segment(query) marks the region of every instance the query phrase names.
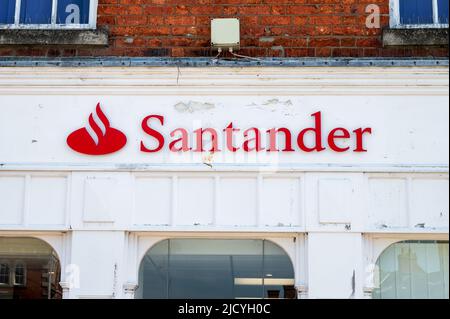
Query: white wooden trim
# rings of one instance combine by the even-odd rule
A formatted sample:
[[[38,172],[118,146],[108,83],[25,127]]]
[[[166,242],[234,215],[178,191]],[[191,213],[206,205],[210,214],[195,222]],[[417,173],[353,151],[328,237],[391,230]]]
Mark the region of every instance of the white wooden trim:
[[[18,27],[20,23],[20,18],[21,4],[21,0],[16,0],[15,13],[15,17],[13,26]]]
[[[438,0],[432,0],[433,14],[433,22],[435,25],[439,24],[439,19],[438,4]]]
[[[52,8],[51,21],[51,25],[55,25],[57,20],[57,10],[58,0],[52,0]]]
[[[92,0],[90,1],[89,20],[89,28],[92,29],[96,29],[97,21],[97,14],[98,4],[98,0]]]
[[[393,28],[398,27],[400,24],[400,11],[399,6],[400,8],[399,0],[390,0],[390,27]]]
[[[120,95],[124,94],[144,96],[174,96],[187,95],[191,96],[216,95],[240,96],[245,95],[272,96],[300,96],[309,95],[332,96],[414,95],[427,96],[448,96],[449,72],[447,67],[378,67],[364,68],[352,67],[304,68],[300,67],[282,68],[184,68],[180,75],[176,68],[150,67],[152,68],[136,67],[131,73],[129,68],[114,67],[108,68],[95,67],[91,68],[32,68],[2,67],[0,71],[0,94],[21,95]]]

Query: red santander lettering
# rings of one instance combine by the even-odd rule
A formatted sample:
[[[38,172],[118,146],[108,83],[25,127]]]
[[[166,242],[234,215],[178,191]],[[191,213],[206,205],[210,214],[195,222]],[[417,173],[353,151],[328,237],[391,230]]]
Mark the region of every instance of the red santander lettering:
[[[373,133],[371,127],[350,130],[342,127],[331,129],[327,134],[323,131],[322,112],[316,112],[311,115],[314,122],[313,126],[299,129],[297,134],[286,127],[270,129],[263,131],[265,135],[256,127],[241,129],[237,127],[231,122],[223,129],[219,131],[213,128],[200,128],[195,130],[190,134],[185,128],[177,128],[170,132],[170,142],[168,148],[170,152],[219,152],[226,150],[233,153],[241,150],[245,152],[293,152],[298,151],[310,153],[315,152],[322,152],[328,149],[334,152],[343,153],[351,150],[356,153],[368,151],[365,145],[365,138]],[[150,122],[159,123],[159,127],[164,127],[165,119],[163,115],[148,115],[142,122],[142,128],[145,134],[154,139],[157,145],[150,147],[142,140],[140,150],[146,153],[153,153],[161,151],[166,143],[165,138],[162,131],[150,126]],[[239,131],[243,140],[242,145],[236,145],[235,138]],[[284,138],[284,147],[280,147],[277,142]],[[223,147],[219,143],[222,139],[222,131],[225,143]],[[326,143],[322,140],[325,134]],[[351,144],[353,140],[354,146],[352,150]],[[297,142],[295,146],[293,140]],[[211,146],[205,148],[207,144]]]

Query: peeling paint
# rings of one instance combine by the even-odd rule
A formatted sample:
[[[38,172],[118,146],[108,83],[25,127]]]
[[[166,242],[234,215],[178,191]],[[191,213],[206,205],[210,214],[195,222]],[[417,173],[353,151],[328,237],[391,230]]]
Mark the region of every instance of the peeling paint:
[[[183,113],[192,113],[206,111],[210,110],[215,108],[215,104],[206,102],[190,101],[186,103],[185,102],[181,102],[177,103],[174,107],[178,112]]]
[[[278,98],[273,98],[263,102],[260,104],[258,104],[254,102],[246,106],[260,110],[272,112],[283,112],[284,116],[293,116],[297,115],[294,110],[294,105],[292,101],[293,100],[287,99],[289,100],[282,100]]]
[[[208,154],[203,157],[203,164],[204,164],[211,168],[214,166],[212,165],[214,160],[214,153],[212,152]]]
[[[289,99],[285,101],[283,101],[277,98],[273,98],[275,99],[271,99],[266,101],[261,105],[268,106],[281,105],[288,106],[292,106],[293,104],[291,100]]]

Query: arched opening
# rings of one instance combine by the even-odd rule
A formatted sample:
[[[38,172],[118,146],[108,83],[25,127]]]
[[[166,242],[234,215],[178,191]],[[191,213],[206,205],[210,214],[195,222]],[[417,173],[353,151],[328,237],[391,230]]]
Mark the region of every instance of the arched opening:
[[[376,299],[449,299],[449,245],[448,241],[403,241],[394,244],[385,249],[377,260],[375,276],[375,283],[376,287],[373,292],[372,297]]]
[[[151,299],[210,299],[281,298],[292,299],[296,298],[294,269],[291,260],[284,250],[272,242],[265,240],[206,239],[170,239],[158,243],[146,253],[141,263],[139,273],[139,287],[136,293],[136,298]]]
[[[48,244],[40,239],[32,238],[0,237],[0,299],[61,299],[62,295],[62,291],[59,285],[61,270],[60,263],[57,255],[53,248]]]

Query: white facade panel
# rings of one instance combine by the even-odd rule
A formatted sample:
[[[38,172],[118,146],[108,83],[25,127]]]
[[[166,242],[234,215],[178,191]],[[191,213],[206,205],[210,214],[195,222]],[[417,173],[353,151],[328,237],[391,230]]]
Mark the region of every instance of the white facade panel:
[[[72,233],[71,263],[79,274],[79,287],[74,287],[71,291],[71,295],[76,298],[113,298],[122,293],[122,288],[119,283],[123,282],[122,275],[123,256],[124,246],[124,234],[121,232],[98,232],[83,231]]]
[[[194,178],[183,177],[178,179],[177,195],[178,194],[177,212],[175,216],[175,224],[180,225],[212,225],[214,222],[215,188],[215,183],[213,178]]]
[[[64,225],[67,208],[67,179],[64,177],[53,177],[37,176],[31,178],[31,183],[29,211],[27,218],[27,222],[32,225]]]
[[[369,220],[370,224],[380,227],[408,227],[408,204],[407,181],[405,178],[375,178],[369,180],[370,187],[369,189],[370,199]]]
[[[410,226],[415,227],[443,227],[448,226],[449,216],[449,180],[444,178],[439,179],[417,178],[411,179],[411,203]]]
[[[263,177],[263,189],[261,195],[262,201],[261,224],[265,226],[301,226],[302,222],[302,206],[303,200],[301,190],[301,182],[300,178],[289,178]],[[273,202],[273,198],[277,198],[277,200]]]
[[[256,178],[230,177],[222,180],[220,186],[218,203],[219,207],[217,219],[218,224],[229,226],[257,226],[257,220],[258,208],[257,191],[258,183]]]
[[[349,214],[351,210],[352,200],[352,193],[353,193],[351,181],[347,179],[320,179],[318,188],[319,212],[319,217],[320,223],[348,223],[352,220]]]
[[[309,286],[309,298],[340,298],[345,299],[362,297],[361,271],[362,253],[362,242],[359,234],[342,234],[333,233],[329,234],[309,234],[308,239],[308,262]]]
[[[135,183],[134,196],[135,200],[134,223],[136,225],[169,225],[171,222],[172,200],[172,178],[168,177],[135,177]]]
[[[3,176],[0,180],[0,202],[2,206],[0,216],[1,224],[10,225],[17,225],[22,223],[24,210],[25,184],[25,176]]]

